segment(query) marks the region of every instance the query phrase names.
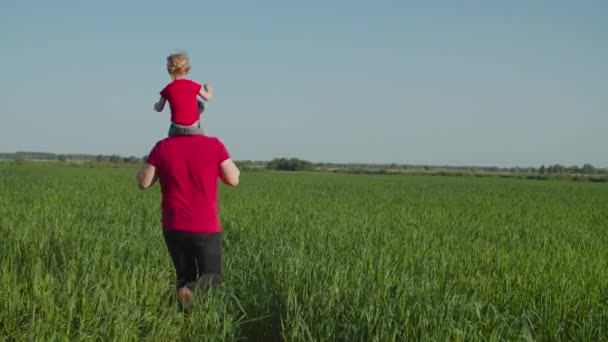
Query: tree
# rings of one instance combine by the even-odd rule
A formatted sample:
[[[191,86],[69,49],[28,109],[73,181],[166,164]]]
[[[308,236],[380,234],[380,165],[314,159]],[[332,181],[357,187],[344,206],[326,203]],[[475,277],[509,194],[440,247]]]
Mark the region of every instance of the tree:
[[[540,169],[539,167],[539,172],[540,174],[544,174],[546,173],[546,169],[544,165],[541,165]]]
[[[65,162],[67,160],[67,156],[63,154],[61,154],[58,156],[58,160],[61,162]]]
[[[135,164],[139,162],[140,160],[140,159],[134,156],[130,156],[129,158],[128,156],[127,162],[130,163]]]
[[[291,171],[302,171],[313,170],[314,166],[311,162],[294,158],[286,159],[288,158],[276,158],[268,163],[268,168],[272,170]]]
[[[112,163],[120,163],[121,161],[121,157],[117,155],[112,155],[109,157],[109,161]]]
[[[595,173],[595,167],[593,165],[589,164],[584,164],[582,168],[582,173],[587,174],[591,174]]]
[[[553,167],[553,172],[556,173],[560,174],[564,173],[565,169],[565,167],[559,164],[555,164]]]
[[[577,173],[579,172],[579,168],[575,165],[568,167],[567,170],[568,173]]]

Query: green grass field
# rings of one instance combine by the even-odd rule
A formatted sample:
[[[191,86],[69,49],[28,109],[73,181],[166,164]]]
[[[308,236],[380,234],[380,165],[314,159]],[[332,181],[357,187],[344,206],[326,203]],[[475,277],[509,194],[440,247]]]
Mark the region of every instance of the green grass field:
[[[0,163],[0,335],[7,340],[143,340],[332,340],[359,341],[535,339],[542,340],[608,340],[608,184],[463,177],[398,176],[252,172],[243,174],[238,189],[221,189],[221,217],[224,228],[224,285],[198,303],[191,318],[178,313],[173,296],[173,269],[161,235],[158,186],[144,193],[135,187],[135,169],[115,169]]]

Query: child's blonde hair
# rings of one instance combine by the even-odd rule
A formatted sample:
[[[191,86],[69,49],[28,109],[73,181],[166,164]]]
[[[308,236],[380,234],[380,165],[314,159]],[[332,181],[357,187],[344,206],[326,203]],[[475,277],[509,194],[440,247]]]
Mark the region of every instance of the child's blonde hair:
[[[184,53],[174,53],[167,57],[167,70],[170,75],[174,77],[179,76],[183,76],[187,74],[190,70],[190,66],[188,56]]]

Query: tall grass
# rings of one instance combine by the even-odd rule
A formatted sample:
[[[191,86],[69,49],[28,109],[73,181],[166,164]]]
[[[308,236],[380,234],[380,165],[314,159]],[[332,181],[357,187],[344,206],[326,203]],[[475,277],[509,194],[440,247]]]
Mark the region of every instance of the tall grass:
[[[595,183],[548,182],[491,178],[358,175],[287,173],[244,173],[239,188],[221,190],[221,216],[225,233],[224,285],[198,302],[191,318],[178,313],[173,295],[173,269],[161,236],[158,188],[143,193],[135,188],[134,170],[73,168],[52,166],[0,164],[0,335],[10,340],[144,340],[346,340],[351,341],[511,339],[566,340],[607,340],[608,319],[608,185]]]

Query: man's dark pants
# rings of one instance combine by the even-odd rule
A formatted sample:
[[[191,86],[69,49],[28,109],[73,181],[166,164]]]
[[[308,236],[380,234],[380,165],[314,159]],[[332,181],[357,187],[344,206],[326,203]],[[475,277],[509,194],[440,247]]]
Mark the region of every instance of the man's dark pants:
[[[222,264],[222,258],[223,250],[221,233],[200,234],[168,229],[163,229],[163,233],[165,241],[176,271],[176,288],[188,287],[191,290],[203,293],[211,287],[216,287],[221,284]]]

